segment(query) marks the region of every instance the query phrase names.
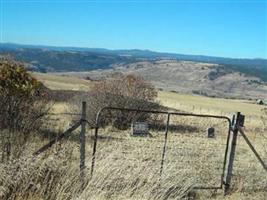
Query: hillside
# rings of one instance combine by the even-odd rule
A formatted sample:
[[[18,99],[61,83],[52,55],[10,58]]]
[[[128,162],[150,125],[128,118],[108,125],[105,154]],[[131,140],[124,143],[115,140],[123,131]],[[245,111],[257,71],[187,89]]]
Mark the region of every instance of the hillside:
[[[77,76],[86,79],[93,80],[97,80],[112,76],[121,73],[135,73],[141,75],[147,80],[153,83],[157,88],[169,91],[200,95],[213,97],[247,99],[252,99],[267,98],[267,85],[258,78],[252,76],[248,76],[242,73],[236,72],[221,65],[215,64],[186,61],[166,60],[162,60],[158,61],[145,61],[127,64],[114,64],[112,69],[96,70],[85,72],[80,72],[58,73],[60,75]]]
[[[142,60],[156,60],[169,59],[189,61],[211,63],[223,65],[227,68],[251,76],[257,77],[264,81],[267,81],[267,59],[261,59],[229,58],[209,56],[197,55],[189,55],[170,53],[156,52],[148,50],[141,50],[137,49],[127,50],[112,50],[100,48],[90,48],[68,47],[61,47],[37,45],[22,45],[10,43],[0,43],[0,54],[8,54],[17,59],[29,63],[35,70],[44,72],[49,71],[83,71],[95,69],[103,69],[112,68],[112,64],[125,63],[130,63]]]
[[[113,55],[96,53],[88,52],[62,51],[58,51],[45,49],[26,49],[22,48],[16,49],[0,49],[0,54],[9,56],[19,61],[23,61],[23,62],[27,63],[29,68],[34,71],[44,72],[75,71],[81,71],[99,69],[104,69],[111,68],[111,65],[117,63],[135,62],[135,59],[126,57]]]

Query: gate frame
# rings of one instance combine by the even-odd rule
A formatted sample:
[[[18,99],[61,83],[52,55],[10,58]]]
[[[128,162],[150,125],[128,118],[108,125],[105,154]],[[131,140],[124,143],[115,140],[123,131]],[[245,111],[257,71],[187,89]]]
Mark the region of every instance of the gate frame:
[[[108,107],[104,107],[99,110],[96,116],[96,124],[94,134],[94,140],[92,157],[91,166],[91,177],[93,176],[96,159],[95,154],[96,156],[97,147],[98,133],[99,125],[99,121],[102,113],[106,110],[117,110],[122,111],[137,112],[144,113],[159,114],[163,114],[167,115],[167,119],[165,129],[165,136],[161,162],[160,171],[160,178],[163,170],[165,154],[167,143],[167,141],[169,126],[170,115],[183,116],[199,117],[204,118],[211,118],[222,119],[227,120],[229,126],[228,127],[228,132],[225,151],[224,158],[223,166],[223,170],[221,178],[221,182],[219,187],[194,187],[194,189],[222,189],[224,184],[225,187],[228,184],[224,181],[227,176],[231,176],[231,174],[226,172],[226,164],[230,162],[227,161],[227,157],[229,150],[232,152],[229,148],[229,144],[230,136],[233,130],[232,124],[232,120],[229,117],[225,116],[214,115],[196,114],[191,113],[173,112],[164,111],[152,110],[139,109],[125,108],[121,108],[117,107],[107,106]],[[229,164],[232,164],[230,168],[233,168],[233,162]],[[230,186],[229,182],[228,186]]]

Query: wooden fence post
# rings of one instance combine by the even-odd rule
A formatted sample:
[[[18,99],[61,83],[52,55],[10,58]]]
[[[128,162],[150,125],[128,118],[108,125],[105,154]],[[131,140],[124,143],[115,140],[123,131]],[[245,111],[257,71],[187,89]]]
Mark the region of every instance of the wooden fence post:
[[[85,167],[85,140],[86,124],[86,102],[82,102],[82,109],[81,120],[81,124],[80,141],[80,171],[82,172]]]
[[[227,154],[226,161],[224,180],[223,180],[225,185],[224,192],[225,195],[229,194],[230,188],[230,183],[231,183],[233,167],[235,155],[236,146],[238,133],[238,129],[237,126],[239,125],[241,118],[243,119],[244,115],[243,117],[239,111],[236,116],[237,117],[233,116],[232,125],[232,129],[230,133],[230,140],[227,148],[228,148]]]

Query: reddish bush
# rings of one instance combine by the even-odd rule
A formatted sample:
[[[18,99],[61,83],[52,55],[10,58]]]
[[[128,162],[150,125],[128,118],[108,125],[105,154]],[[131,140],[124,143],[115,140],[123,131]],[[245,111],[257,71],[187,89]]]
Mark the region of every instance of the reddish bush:
[[[95,125],[95,118],[98,111],[102,108],[108,106],[123,108],[130,108],[139,109],[154,110],[159,108],[159,104],[156,102],[157,92],[153,85],[143,79],[139,76],[133,75],[121,75],[110,78],[97,82],[94,86],[91,92],[82,99],[88,101],[88,119],[91,125]],[[135,120],[144,120],[150,116],[142,113],[131,112],[113,111],[105,113],[105,117],[101,118],[102,125],[104,124],[111,123],[118,128],[124,128],[129,126],[129,123]]]

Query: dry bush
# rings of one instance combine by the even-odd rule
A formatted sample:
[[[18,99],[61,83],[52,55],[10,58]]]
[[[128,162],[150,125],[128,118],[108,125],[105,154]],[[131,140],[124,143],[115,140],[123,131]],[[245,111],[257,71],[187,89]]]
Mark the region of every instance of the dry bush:
[[[140,77],[135,75],[120,75],[112,78],[101,81],[95,84],[91,92],[86,95],[75,98],[76,112],[80,112],[79,109],[81,105],[81,100],[87,101],[88,109],[87,118],[92,127],[95,125],[95,119],[98,111],[102,108],[108,106],[123,108],[131,108],[138,109],[155,110],[160,108],[159,104],[156,102],[157,92],[155,88],[149,83]],[[148,119],[149,115],[135,112],[119,111],[106,111],[105,114],[105,119],[101,117],[101,124],[111,123],[118,128],[123,129],[128,126],[130,122],[137,120],[143,120]]]
[[[3,152],[7,152],[7,157],[9,157],[12,150],[11,147],[11,142],[15,148],[15,146],[20,148],[24,145],[30,135],[30,133],[37,130],[42,124],[44,120],[44,117],[47,113],[49,109],[48,102],[48,98],[45,97],[46,93],[42,84],[30,75],[24,67],[23,64],[13,61],[1,61],[0,64],[0,128],[8,131],[3,131],[2,137],[3,147],[4,147]]]

